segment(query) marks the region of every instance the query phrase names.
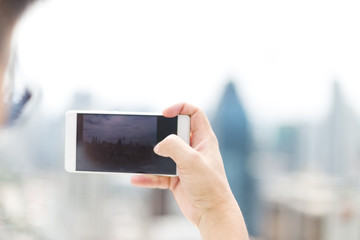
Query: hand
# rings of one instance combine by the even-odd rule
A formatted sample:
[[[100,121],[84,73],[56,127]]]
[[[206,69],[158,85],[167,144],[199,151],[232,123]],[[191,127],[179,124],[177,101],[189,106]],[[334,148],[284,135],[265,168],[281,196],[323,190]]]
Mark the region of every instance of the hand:
[[[240,209],[230,189],[226,176],[216,137],[205,114],[198,108],[187,104],[177,104],[163,111],[164,117],[173,117],[181,114],[190,116],[191,126],[191,133],[190,146],[176,135],[171,135],[166,138],[155,146],[154,151],[159,155],[172,158],[176,162],[178,169],[178,177],[170,177],[151,175],[137,175],[132,177],[131,181],[133,185],[141,187],[168,189],[172,192],[177,203],[183,214],[193,223],[199,228],[203,239],[232,239],[247,239],[247,233]]]

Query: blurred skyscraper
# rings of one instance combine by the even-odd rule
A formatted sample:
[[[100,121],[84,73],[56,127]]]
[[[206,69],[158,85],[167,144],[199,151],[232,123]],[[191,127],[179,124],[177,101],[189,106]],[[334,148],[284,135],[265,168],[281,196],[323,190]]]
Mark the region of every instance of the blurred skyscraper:
[[[221,151],[228,179],[232,190],[243,212],[245,220],[247,224],[250,235],[256,235],[256,230],[255,211],[258,207],[256,193],[256,186],[254,178],[250,174],[248,168],[249,156],[252,149],[252,140],[249,121],[248,120],[244,109],[240,101],[236,91],[236,86],[231,80],[227,85],[224,93],[222,97],[213,121],[214,130],[218,138]]]
[[[360,137],[358,132],[359,124],[357,117],[347,104],[338,83],[334,81],[333,89],[332,104],[328,115],[321,127],[319,148],[320,150],[319,159],[321,159],[320,165],[327,173],[332,174],[349,179],[350,178],[357,177],[359,170],[360,158],[359,153],[360,145],[359,147]]]
[[[285,159],[284,165],[285,163],[284,169],[291,171],[298,170],[301,165],[300,160],[301,162],[300,155],[300,130],[299,126],[291,125],[282,125],[277,129],[276,144],[275,149],[278,154],[281,154],[281,157]]]

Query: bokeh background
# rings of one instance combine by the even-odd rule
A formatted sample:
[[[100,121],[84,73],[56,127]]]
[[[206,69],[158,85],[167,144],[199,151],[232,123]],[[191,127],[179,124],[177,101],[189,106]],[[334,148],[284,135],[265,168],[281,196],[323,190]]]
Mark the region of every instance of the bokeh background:
[[[221,150],[230,184],[242,210],[250,232],[254,239],[275,240],[315,240],[360,239],[360,121],[360,2],[347,0],[257,1],[225,1],[107,0],[47,0],[38,2],[26,13],[16,30],[13,46],[13,57],[8,77],[14,79],[12,101],[21,102],[27,89],[33,94],[14,126],[3,129],[0,136],[0,239],[28,240],[49,239],[87,239],[157,240],[200,239],[198,231],[179,212],[170,193],[162,190],[139,189],[130,185],[130,175],[108,175],[72,174],[64,172],[64,128],[65,112],[70,109],[141,111],[161,112],[163,108],[181,101],[189,102],[202,108],[208,116],[219,139]]]

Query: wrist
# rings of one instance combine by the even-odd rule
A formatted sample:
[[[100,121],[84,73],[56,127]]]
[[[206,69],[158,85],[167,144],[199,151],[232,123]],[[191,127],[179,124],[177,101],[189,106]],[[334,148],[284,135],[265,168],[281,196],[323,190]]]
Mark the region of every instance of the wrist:
[[[215,240],[223,239],[230,240],[234,239],[239,240],[248,240],[249,238],[244,220],[240,209],[234,197],[232,195],[231,199],[227,200],[220,204],[216,207],[205,212],[202,216],[199,223],[198,227],[200,231],[203,240]]]

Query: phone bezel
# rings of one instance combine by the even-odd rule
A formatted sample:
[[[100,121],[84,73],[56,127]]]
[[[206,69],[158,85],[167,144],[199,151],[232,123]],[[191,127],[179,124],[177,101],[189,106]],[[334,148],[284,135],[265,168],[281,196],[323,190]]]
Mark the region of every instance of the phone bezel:
[[[150,116],[164,116],[160,113],[146,112],[133,112],[111,111],[94,111],[74,110],[70,110],[66,112],[65,139],[65,170],[69,172],[83,173],[106,174],[117,174],[121,173],[126,174],[138,174],[131,172],[112,172],[82,171],[76,170],[76,149],[77,119],[77,114],[99,114],[122,115],[127,115]],[[177,135],[181,138],[188,144],[190,144],[190,117],[187,115],[178,115],[177,130]],[[174,175],[154,174],[156,175],[173,176],[177,176],[177,168],[176,170],[176,174]]]

